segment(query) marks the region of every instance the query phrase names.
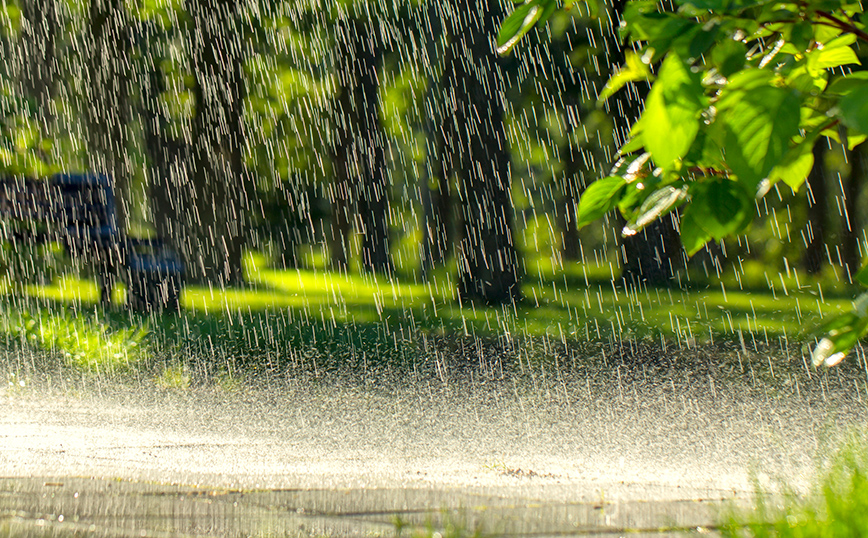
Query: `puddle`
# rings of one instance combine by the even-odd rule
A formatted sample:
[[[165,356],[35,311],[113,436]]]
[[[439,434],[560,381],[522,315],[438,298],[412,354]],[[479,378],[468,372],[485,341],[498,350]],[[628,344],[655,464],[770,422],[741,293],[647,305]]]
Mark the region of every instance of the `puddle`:
[[[183,536],[394,536],[400,534],[410,536],[433,529],[457,535],[471,535],[477,530],[485,535],[508,536],[615,536],[627,533],[633,536],[674,536],[708,531],[725,502],[718,500],[621,501],[584,503],[553,502],[519,494],[514,490],[491,488],[467,489],[405,488],[278,490],[248,491],[82,478],[34,478],[0,479],[0,536],[104,536],[108,537]]]

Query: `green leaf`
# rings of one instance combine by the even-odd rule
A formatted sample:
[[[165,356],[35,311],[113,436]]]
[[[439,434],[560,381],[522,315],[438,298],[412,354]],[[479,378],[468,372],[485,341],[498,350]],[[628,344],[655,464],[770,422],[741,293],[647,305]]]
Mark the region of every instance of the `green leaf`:
[[[868,264],[864,265],[854,276],[855,280],[864,286],[868,287]]]
[[[636,136],[630,138],[619,150],[619,154],[622,155],[628,154],[639,150],[644,148],[644,144],[642,140],[641,136]]]
[[[809,48],[814,38],[813,27],[810,21],[805,20],[789,26],[784,35],[788,35],[788,41],[792,43],[797,49],[803,51]]]
[[[812,356],[812,363],[816,366],[824,364],[828,367],[838,364],[868,332],[868,293],[863,293],[854,302],[854,311],[834,318],[820,329],[825,334],[813,351]]]
[[[824,47],[813,50],[807,56],[809,71],[816,73],[821,70],[830,69],[844,65],[856,64],[861,65],[856,53],[847,41],[841,38],[850,37],[849,34],[835,39]]]
[[[713,237],[698,224],[703,216],[697,214],[697,209],[690,203],[685,209],[681,217],[680,224],[680,236],[682,244],[687,252],[690,257],[703,248]]]
[[[627,51],[625,59],[625,64],[608,81],[600,93],[598,100],[598,105],[607,99],[629,82],[643,80],[653,80],[654,77],[650,70],[649,66],[645,63],[639,55],[631,51]]]
[[[832,82],[828,87],[827,93],[838,95],[846,95],[854,91],[861,92],[865,91],[866,87],[866,81],[868,81],[868,71],[858,71],[839,78]]]
[[[634,235],[656,220],[672,211],[680,205],[687,198],[687,193],[685,188],[676,188],[670,185],[655,191],[646,198],[633,217],[622,229],[622,235],[627,236]]]
[[[722,92],[718,105],[718,116],[723,120],[724,134],[725,162],[750,191],[755,191],[757,186],[783,158],[789,150],[789,141],[799,134],[800,102],[798,94],[792,90],[771,85],[772,79],[766,77],[766,84],[762,84],[762,77],[752,71],[735,76],[729,86]]]
[[[630,129],[628,140],[619,150],[619,156],[630,154],[644,148],[643,140],[641,134],[643,129],[644,129],[641,116],[636,122],[634,122]],[[650,154],[646,155],[650,158]]]
[[[634,39],[647,42],[647,49],[658,57],[662,57],[668,50],[670,45],[673,41],[689,32],[692,28],[700,25],[696,22],[677,15],[658,11],[657,4],[653,2],[641,1],[632,1],[627,3],[623,15],[627,31]]]
[[[718,70],[722,76],[728,77],[741,70],[744,66],[746,59],[747,50],[743,42],[732,39],[725,39],[718,43],[714,48],[711,54],[711,62]]]
[[[711,11],[717,13],[727,12],[728,11],[735,12],[743,10],[747,8],[769,3],[773,0],[676,0],[679,5],[692,5],[695,9]]]
[[[537,25],[543,25],[551,16],[553,12],[557,9],[558,5],[557,0],[543,0],[542,2],[544,9],[538,20]]]
[[[868,81],[862,81],[861,87],[855,86],[848,94],[843,96],[837,104],[838,115],[843,123],[848,127],[862,134],[868,134],[868,102],[865,91],[868,90]]]
[[[715,177],[709,180],[693,183],[690,187],[690,206],[695,211],[697,216],[702,216],[697,221],[698,225],[716,240],[720,240],[731,234],[742,231],[752,220],[753,196],[740,183],[727,179]]]
[[[593,182],[581,195],[579,202],[577,227],[581,228],[602,217],[607,213],[616,207],[618,195],[627,183],[625,179],[619,176],[610,176]]]
[[[634,211],[643,204],[650,194],[656,190],[660,184],[660,180],[652,175],[647,176],[633,181],[628,180],[627,184],[619,197],[617,207],[621,211],[625,218],[630,219]]]
[[[800,187],[806,180],[813,166],[814,160],[812,148],[814,138],[810,142],[806,141],[793,148],[784,158],[769,174],[769,179],[771,183],[778,181],[782,181],[786,184],[794,191],[798,191]]]
[[[701,80],[698,74],[692,73],[687,65],[676,54],[669,54],[662,64],[657,80],[649,92],[643,117],[643,130],[642,135],[644,144],[658,166],[665,169],[671,169],[689,150],[699,130],[700,122],[700,113],[704,107]]]
[[[540,6],[540,0],[530,0],[530,1],[517,7],[503,22],[499,31],[497,41],[497,50],[498,54],[507,54],[518,42],[540,19],[545,10],[545,6]],[[552,3],[557,0],[542,0],[547,4]]]

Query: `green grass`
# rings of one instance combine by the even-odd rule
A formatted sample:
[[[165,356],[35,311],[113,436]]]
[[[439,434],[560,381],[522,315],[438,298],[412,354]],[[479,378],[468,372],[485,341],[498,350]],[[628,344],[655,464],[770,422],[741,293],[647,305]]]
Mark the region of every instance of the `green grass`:
[[[460,304],[456,299],[451,275],[442,271],[427,283],[406,282],[374,275],[348,274],[307,270],[284,271],[267,268],[251,256],[248,265],[249,287],[224,289],[190,286],[185,289],[181,303],[192,314],[225,315],[240,312],[287,310],[299,313],[297,317],[324,320],[338,324],[397,323],[430,330],[488,335],[510,333],[576,339],[608,338],[613,335],[644,336],[704,341],[719,336],[749,333],[771,338],[783,335],[798,337],[832,313],[840,313],[852,307],[851,299],[836,290],[824,292],[822,284],[784,279],[763,290],[740,290],[718,284],[692,286],[684,290],[656,288],[632,290],[612,285],[608,267],[576,266],[557,275],[554,271],[540,271],[523,286],[525,301],[512,308],[486,308],[471,304]],[[99,293],[94,283],[66,276],[47,286],[27,286],[30,296],[64,302],[95,303]],[[116,302],[122,301],[123,288],[116,290]]]
[[[831,451],[827,459],[819,464],[816,480],[811,490],[806,493],[798,493],[784,485],[781,492],[771,496],[758,487],[756,501],[752,511],[735,511],[722,528],[723,536],[729,538],[856,538],[868,535],[868,431],[852,431],[840,446]]]
[[[126,342],[140,341],[149,354],[163,356],[202,355],[252,363],[271,354],[285,361],[316,359],[318,365],[364,363],[372,359],[384,363],[404,363],[412,353],[412,343],[420,334],[447,340],[466,337],[556,340],[565,344],[590,342],[609,343],[629,338],[672,342],[684,345],[725,342],[748,346],[804,343],[827,316],[847,311],[853,306],[845,288],[838,289],[835,281],[806,280],[794,272],[782,276],[762,290],[693,279],[684,289],[647,288],[629,289],[612,283],[615,269],[608,265],[574,264],[560,268],[546,259],[535,260],[523,287],[524,301],[510,307],[490,308],[458,301],[451,273],[443,268],[426,282],[372,275],[311,270],[274,270],[258,255],[247,259],[248,286],[225,289],[187,285],[182,296],[183,314],[146,316],[129,313],[119,307],[89,318],[68,312],[94,312],[99,293],[94,282],[65,274],[49,285],[24,285],[24,295],[48,335],[38,340],[43,348],[64,348],[82,368],[93,370],[115,353],[96,352]],[[7,282],[0,287],[10,306],[21,297],[21,290]],[[132,360],[126,357],[105,364],[113,369]],[[120,306],[126,291],[119,285],[114,300]],[[151,333],[146,339],[136,332],[146,325]],[[64,325],[75,337],[61,339]],[[743,284],[760,276],[743,274]],[[139,361],[143,350],[138,349],[132,362]],[[44,318],[45,311],[56,313],[55,318]],[[771,275],[764,274],[761,280],[772,281]]]
[[[114,329],[110,328],[94,315],[74,316],[65,311],[39,310],[33,315],[28,311],[4,305],[0,308],[0,333],[23,345],[58,355],[69,365],[81,370],[97,373],[112,373],[128,369],[141,361],[144,353],[143,344],[147,331],[143,325]]]

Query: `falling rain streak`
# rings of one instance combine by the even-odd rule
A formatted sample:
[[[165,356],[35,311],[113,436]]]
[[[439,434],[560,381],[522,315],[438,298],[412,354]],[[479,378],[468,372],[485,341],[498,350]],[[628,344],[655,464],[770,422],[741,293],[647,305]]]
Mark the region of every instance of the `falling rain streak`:
[[[623,3],[601,5],[598,18],[578,9],[558,11],[508,55],[496,54],[498,28],[514,4],[495,0],[373,0],[280,2],[253,0],[0,0],[0,292],[0,371],[7,381],[0,394],[15,412],[0,422],[0,437],[19,444],[0,455],[0,475],[44,474],[54,464],[67,473],[250,488],[405,486],[511,487],[518,483],[582,485],[587,488],[639,482],[672,491],[686,481],[709,497],[745,496],[748,466],[756,461],[769,475],[794,473],[797,487],[826,425],[861,425],[868,396],[868,362],[861,347],[834,372],[811,368],[808,327],[852,306],[846,292],[867,253],[863,229],[865,152],[832,142],[817,145],[807,187],[795,193],[776,185],[756,203],[753,228],[688,257],[680,243],[678,211],[650,222],[687,195],[686,187],[661,192],[647,218],[631,224],[615,212],[583,228],[577,208],[587,185],[610,174],[644,104],[648,83],[633,83],[598,106],[599,94],[626,57],[618,34]],[[83,443],[63,440],[67,421],[98,440],[95,454],[114,464],[90,466]],[[44,459],[27,459],[33,424],[45,424],[54,452]],[[133,427],[109,435],[69,410],[78,405],[100,425],[127,416]],[[202,441],[216,456],[188,448]],[[638,160],[629,181],[641,181]],[[130,450],[114,461],[114,447]]]

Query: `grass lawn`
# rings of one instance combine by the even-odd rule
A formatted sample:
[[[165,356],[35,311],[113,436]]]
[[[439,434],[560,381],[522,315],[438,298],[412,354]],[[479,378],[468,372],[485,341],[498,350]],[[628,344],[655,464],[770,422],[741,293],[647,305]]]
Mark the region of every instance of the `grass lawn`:
[[[304,270],[276,270],[266,267],[261,258],[249,255],[247,263],[248,287],[223,289],[187,285],[182,296],[183,309],[188,316],[234,317],[263,312],[280,313],[292,320],[349,325],[380,324],[451,334],[544,336],[583,341],[627,337],[647,337],[704,342],[718,338],[749,336],[762,339],[803,338],[827,316],[851,309],[852,297],[836,282],[799,281],[798,277],[777,275],[773,281],[766,276],[766,286],[741,289],[735,282],[689,283],[684,289],[658,288],[631,289],[614,283],[608,266],[576,266],[560,271],[536,267],[523,286],[524,301],[514,306],[493,308],[458,302],[451,275],[444,270],[425,283],[391,279],[379,276]],[[44,286],[26,286],[27,295],[61,303],[96,303],[99,294],[93,282],[68,276]],[[114,301],[121,304],[125,291],[117,288]],[[11,295],[11,286],[7,282],[0,290]]]
[[[268,367],[288,362],[353,368],[356,363],[406,364],[417,359],[420,339],[434,339],[453,348],[478,336],[487,341],[518,342],[525,347],[558,343],[566,347],[608,345],[639,341],[682,346],[717,344],[744,349],[775,348],[798,354],[827,316],[852,309],[852,292],[833,279],[801,281],[797,275],[742,274],[738,279],[683,283],[681,288],[629,288],[613,280],[614,269],[606,265],[575,265],[558,270],[545,263],[530,264],[523,288],[524,300],[516,305],[495,308],[458,302],[451,273],[444,269],[425,282],[370,275],[309,270],[276,270],[268,267],[261,256],[250,255],[247,260],[248,286],[225,289],[188,285],[182,294],[182,314],[148,315],[130,313],[121,307],[126,290],[115,289],[116,308],[107,311],[97,307],[98,291],[94,282],[66,275],[47,285],[28,285],[16,292],[8,281],[0,289],[6,296],[5,332],[51,350],[60,350],[75,365],[91,371],[142,362],[143,357],[205,356],[212,363],[231,362]],[[136,348],[130,353],[118,353],[124,348]]]

